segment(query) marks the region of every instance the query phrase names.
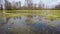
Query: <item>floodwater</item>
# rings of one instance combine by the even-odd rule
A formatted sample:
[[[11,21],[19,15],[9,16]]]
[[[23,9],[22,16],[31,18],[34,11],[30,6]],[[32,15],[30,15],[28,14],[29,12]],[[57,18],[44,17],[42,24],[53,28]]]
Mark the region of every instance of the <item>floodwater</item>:
[[[0,16],[0,34],[60,34],[60,18],[57,19],[52,21],[48,19],[47,20],[44,16],[40,16],[34,15],[30,16],[26,15],[28,16],[21,15],[23,16],[16,16],[8,18],[7,17],[3,17],[1,13]]]

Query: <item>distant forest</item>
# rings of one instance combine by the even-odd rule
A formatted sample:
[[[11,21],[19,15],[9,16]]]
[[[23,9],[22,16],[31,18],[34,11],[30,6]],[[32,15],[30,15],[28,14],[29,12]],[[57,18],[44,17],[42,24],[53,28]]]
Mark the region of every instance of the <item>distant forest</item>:
[[[32,0],[25,0],[25,3],[24,6],[21,6],[21,1],[18,2],[12,2],[11,4],[9,1],[5,0],[5,10],[42,10],[42,9],[45,9],[46,10],[49,9],[49,10],[60,10],[60,4],[52,8],[44,8],[44,3],[43,3],[41,1],[39,2],[38,6],[36,4],[33,4]],[[3,8],[3,5],[0,3],[0,9],[3,10],[4,8]],[[1,1],[0,2],[1,2]]]

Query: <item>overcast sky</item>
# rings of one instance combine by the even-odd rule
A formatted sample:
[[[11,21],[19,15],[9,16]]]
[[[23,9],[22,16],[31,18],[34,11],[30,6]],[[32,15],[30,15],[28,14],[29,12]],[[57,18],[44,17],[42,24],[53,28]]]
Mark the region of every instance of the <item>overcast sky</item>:
[[[56,5],[60,4],[60,0],[41,0],[48,8],[50,8]],[[15,1],[15,2],[18,1],[16,2],[21,1],[22,5],[24,5],[24,1],[26,0],[9,0],[10,2]],[[32,0],[34,1],[32,2],[38,4],[40,0]]]
[[[50,8],[56,5],[60,4],[60,0],[41,0],[48,8]],[[11,2],[15,1],[16,2],[21,1],[22,5],[24,5],[24,1],[26,0],[8,0]],[[32,2],[38,4],[40,0],[32,0],[34,1]]]

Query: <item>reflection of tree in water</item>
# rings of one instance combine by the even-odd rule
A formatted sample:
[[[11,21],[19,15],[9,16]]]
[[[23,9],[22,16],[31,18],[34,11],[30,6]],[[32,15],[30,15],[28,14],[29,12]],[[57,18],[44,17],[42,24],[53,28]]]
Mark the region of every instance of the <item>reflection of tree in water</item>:
[[[6,23],[7,26],[7,23],[9,23],[12,24],[12,27],[14,24],[17,24],[19,27],[21,24],[19,24],[20,23],[22,22],[23,24],[26,23],[24,26],[27,24],[27,26],[30,26],[30,29],[29,28],[26,28],[27,30],[24,31],[29,34],[28,32],[30,32],[31,34],[33,33],[33,34],[39,34],[39,32],[41,33],[39,30],[42,30],[45,33],[45,30],[42,29],[45,28],[47,31],[49,31],[49,32],[52,31],[53,29],[56,30],[54,29],[55,27],[41,23],[36,22],[36,24],[32,24],[34,22],[32,21],[34,17],[34,19],[36,19],[36,17],[39,18],[38,20],[39,20],[39,22],[43,20],[43,16],[37,16],[35,15],[33,16],[33,15],[27,15],[27,16],[19,16],[19,17],[16,17],[14,16],[15,17],[7,18],[7,23]],[[21,31],[17,31],[17,29],[15,29],[15,30],[13,29],[14,30],[14,34],[17,34],[17,33],[22,34],[20,33]],[[16,22],[16,20],[18,21],[19,20],[19,23],[15,23]],[[44,22],[48,20],[42,21]],[[39,19],[41,19],[40,21]],[[15,22],[13,22],[15,20]],[[11,21],[12,23],[10,23]],[[9,27],[8,29],[10,29]],[[20,30],[20,28],[18,30]],[[29,31],[27,31],[28,29]],[[23,31],[22,31],[23,34]],[[25,22],[23,23],[23,22]],[[36,31],[36,30],[38,30]],[[10,20],[10,21],[9,20]],[[8,22],[9,21],[9,22]],[[19,24],[19,25],[18,24]],[[16,27],[16,26],[15,26]],[[58,28],[57,28],[58,29]],[[49,29],[50,29],[50,30]],[[27,32],[26,31],[27,31]]]
[[[5,25],[6,23],[7,25],[7,18],[2,16],[0,16],[0,25],[1,27]]]
[[[27,25],[31,24],[32,22],[32,18],[33,16],[32,15],[28,15],[26,21],[25,21]]]

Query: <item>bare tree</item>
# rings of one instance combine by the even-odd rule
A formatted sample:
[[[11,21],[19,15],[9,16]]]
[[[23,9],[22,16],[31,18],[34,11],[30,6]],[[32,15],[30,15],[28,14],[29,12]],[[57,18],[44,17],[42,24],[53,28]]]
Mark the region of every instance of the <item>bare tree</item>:
[[[1,5],[0,9],[3,10],[3,6]]]
[[[33,4],[33,9],[36,10],[37,9],[37,5],[35,4]]]
[[[21,1],[19,1],[18,4],[18,9],[21,9]]]
[[[25,5],[26,5],[28,9],[32,9],[33,7],[33,1],[31,0],[25,0]]]
[[[40,8],[37,9],[43,9],[44,7],[44,5],[42,1],[40,0],[38,7]]]
[[[21,8],[21,1],[19,1],[19,5],[20,3],[19,8],[20,10]]]
[[[2,5],[3,1],[1,0],[0,1],[0,8],[2,11],[3,7],[3,3]]]
[[[12,2],[12,9],[20,10],[21,8],[21,1],[17,2]]]
[[[60,10],[60,4],[56,6],[55,9]]]
[[[9,10],[10,8],[11,10],[11,3],[6,0],[5,1],[5,9]]]
[[[56,7],[51,8],[51,10],[60,10],[60,4],[58,5],[54,6]]]

